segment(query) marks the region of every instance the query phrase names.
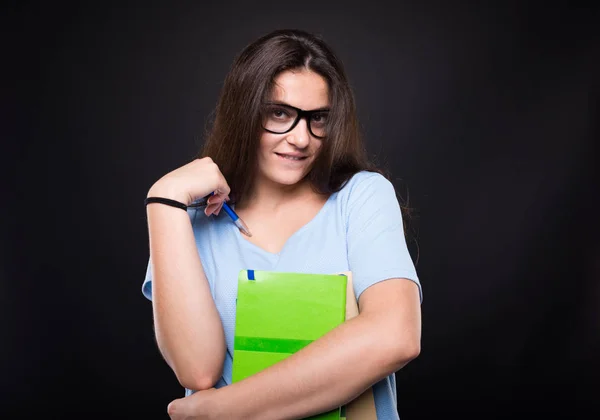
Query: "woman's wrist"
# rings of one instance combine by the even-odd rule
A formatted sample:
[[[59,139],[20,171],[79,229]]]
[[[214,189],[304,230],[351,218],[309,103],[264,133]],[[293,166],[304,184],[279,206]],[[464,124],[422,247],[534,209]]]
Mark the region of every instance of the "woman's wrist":
[[[179,187],[163,181],[157,181],[149,190],[146,197],[158,197],[165,198],[178,201],[186,205],[186,206],[190,204],[190,198],[188,193],[182,191]]]
[[[241,418],[248,414],[244,412],[243,404],[241,404],[234,399],[236,396],[231,393],[229,387],[224,387],[217,389],[210,400],[211,404],[210,412],[214,414],[215,418],[222,419]]]

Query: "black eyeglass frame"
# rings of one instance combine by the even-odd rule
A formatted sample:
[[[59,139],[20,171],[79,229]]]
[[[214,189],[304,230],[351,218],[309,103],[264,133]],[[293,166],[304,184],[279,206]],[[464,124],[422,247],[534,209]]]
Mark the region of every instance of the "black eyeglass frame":
[[[271,133],[276,134],[284,134],[289,132],[294,129],[301,119],[306,119],[308,129],[310,134],[316,138],[321,139],[325,138],[327,136],[319,136],[313,133],[311,126],[310,119],[314,114],[328,114],[330,110],[329,108],[323,108],[312,110],[304,110],[287,104],[275,102],[269,102],[264,105],[273,106],[279,106],[283,108],[288,108],[293,110],[297,112],[297,117],[288,130],[282,132],[278,132],[270,130],[264,127],[264,124],[261,117],[261,125],[264,130]]]

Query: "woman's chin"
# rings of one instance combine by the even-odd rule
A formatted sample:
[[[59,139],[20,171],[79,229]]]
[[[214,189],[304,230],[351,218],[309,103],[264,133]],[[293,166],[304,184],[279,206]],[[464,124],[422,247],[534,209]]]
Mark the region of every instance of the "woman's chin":
[[[277,171],[277,172],[269,174],[267,178],[272,182],[284,186],[291,186],[299,183],[303,181],[306,175],[303,170],[302,172],[298,171],[283,171],[281,172]]]
[[[304,178],[305,177],[293,177],[287,176],[289,177],[278,177],[272,180],[276,183],[281,184],[279,185],[290,186],[295,185],[301,182]]]

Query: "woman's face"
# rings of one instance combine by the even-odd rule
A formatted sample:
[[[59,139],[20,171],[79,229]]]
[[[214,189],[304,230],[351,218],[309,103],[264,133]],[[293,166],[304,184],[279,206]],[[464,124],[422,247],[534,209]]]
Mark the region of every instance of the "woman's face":
[[[302,118],[292,130],[283,134],[278,134],[263,130],[258,151],[258,169],[259,179],[266,180],[283,185],[293,185],[304,179],[310,170],[320,150],[322,140],[310,133],[307,119]],[[308,111],[329,109],[328,86],[326,81],[318,74],[306,69],[297,69],[283,72],[276,77],[274,89],[270,101],[271,105],[266,106],[263,121],[263,127],[273,129],[270,131],[285,131],[296,115],[293,109],[284,107],[286,105]],[[310,127],[313,133],[319,136],[324,133],[319,130],[325,126],[327,114],[318,112],[310,117]]]

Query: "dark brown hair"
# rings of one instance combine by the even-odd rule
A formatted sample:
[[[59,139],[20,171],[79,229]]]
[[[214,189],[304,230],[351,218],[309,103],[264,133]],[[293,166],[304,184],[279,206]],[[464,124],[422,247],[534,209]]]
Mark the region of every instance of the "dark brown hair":
[[[303,68],[311,70],[324,78],[328,85],[330,108],[327,138],[323,140],[320,151],[311,170],[307,176],[316,192],[327,195],[340,190],[353,175],[362,170],[377,172],[389,179],[389,175],[369,161],[359,126],[354,98],[342,63],[331,49],[320,37],[301,30],[286,29],[273,31],[261,37],[244,48],[234,61],[225,79],[212,121],[199,157],[211,157],[219,167],[231,189],[231,203],[239,202],[248,194],[257,170],[256,162],[261,132],[261,110],[264,102],[269,100],[277,76],[283,71]],[[401,207],[406,215],[406,207]]]
[[[329,86],[330,113],[327,138],[323,140],[321,149],[308,176],[314,189],[320,193],[328,195],[339,190],[350,177],[362,169],[380,172],[367,158],[358,124],[354,99],[342,64],[330,48],[319,37],[301,30],[277,30],[259,38],[245,48],[235,60],[226,78],[216,107],[214,119],[206,138],[200,156],[210,156],[220,168],[231,188],[231,197],[234,202],[241,200],[248,192],[254,178],[261,131],[260,114],[264,102],[268,100],[273,88],[275,79],[282,71],[303,68],[308,69],[322,76]]]

